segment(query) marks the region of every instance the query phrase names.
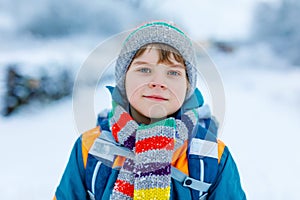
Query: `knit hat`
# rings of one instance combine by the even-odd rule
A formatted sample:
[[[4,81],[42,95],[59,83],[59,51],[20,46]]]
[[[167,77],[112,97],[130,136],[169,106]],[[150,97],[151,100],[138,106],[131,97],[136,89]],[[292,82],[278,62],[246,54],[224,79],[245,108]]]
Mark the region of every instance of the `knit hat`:
[[[192,95],[196,87],[196,83],[197,79],[196,76],[197,72],[196,68],[195,57],[192,41],[186,36],[184,32],[170,23],[158,21],[147,23],[137,28],[128,36],[124,42],[120,53],[117,59],[116,63],[115,72],[116,87],[121,95],[121,96],[126,97],[125,84],[125,76],[128,68],[133,58],[138,50],[145,45],[153,43],[159,43],[168,45],[172,47],[178,51],[185,60],[186,70],[190,86],[187,91],[186,98],[187,99]]]

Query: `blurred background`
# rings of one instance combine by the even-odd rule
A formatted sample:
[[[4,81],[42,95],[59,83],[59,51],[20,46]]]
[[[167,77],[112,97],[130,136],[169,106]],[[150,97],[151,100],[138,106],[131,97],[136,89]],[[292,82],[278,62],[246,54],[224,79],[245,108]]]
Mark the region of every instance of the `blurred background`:
[[[0,199],[51,199],[65,167],[72,145],[79,135],[75,127],[72,108],[72,90],[76,74],[89,55],[97,46],[113,35],[130,29],[150,20],[166,20],[173,21],[189,34],[193,40],[202,44],[219,71],[224,83],[226,99],[226,120],[220,137],[229,147],[237,163],[240,173],[242,184],[247,194],[248,199],[260,200],[267,199],[300,199],[297,185],[300,177],[300,162],[297,157],[300,128],[300,36],[300,0],[253,0],[203,1],[189,0],[185,1],[173,0],[160,1],[156,0],[109,0],[84,2],[79,0],[43,0],[37,1],[3,0],[0,3],[0,131],[1,140],[0,151],[1,164],[0,177]],[[88,85],[99,80],[91,78],[82,84]],[[100,98],[99,111],[106,105]]]

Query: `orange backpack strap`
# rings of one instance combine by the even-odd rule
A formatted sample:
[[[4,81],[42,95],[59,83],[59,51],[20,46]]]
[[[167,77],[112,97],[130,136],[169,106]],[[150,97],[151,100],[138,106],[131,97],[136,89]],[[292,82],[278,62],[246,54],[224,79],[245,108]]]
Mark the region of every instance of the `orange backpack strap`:
[[[98,126],[82,134],[81,138],[82,140],[82,153],[84,165],[85,169],[86,167],[88,155],[88,153],[90,149],[94,143],[94,142],[100,135],[100,127]]]
[[[226,145],[220,140],[218,140],[218,162],[219,164],[224,151]]]

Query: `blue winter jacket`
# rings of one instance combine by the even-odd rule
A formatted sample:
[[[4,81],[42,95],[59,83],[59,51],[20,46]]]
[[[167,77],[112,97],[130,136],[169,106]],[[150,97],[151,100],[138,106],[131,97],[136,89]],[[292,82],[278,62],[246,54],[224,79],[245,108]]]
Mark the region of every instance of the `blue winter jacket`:
[[[88,136],[92,141],[93,134],[97,135],[97,129],[93,129],[92,131],[85,133],[90,135],[82,135],[76,142],[71,153],[70,158],[60,183],[56,191],[54,199],[61,200],[82,200],[89,199],[85,178],[86,173],[85,168],[86,161],[87,157],[87,149],[84,148],[83,142]],[[227,147],[225,146],[222,153],[218,167],[217,177],[208,192],[208,200],[242,200],[247,199],[241,185],[238,170],[236,165]],[[177,196],[173,199],[183,199],[181,200],[191,199],[191,196],[186,196],[186,194],[190,194],[190,192],[184,191],[187,189],[183,187],[175,187],[180,191],[174,191],[177,193],[171,196]],[[102,199],[109,199],[110,192],[106,192]],[[117,171],[113,171],[112,175],[114,180],[117,178]],[[110,183],[110,187],[109,185],[108,188],[112,189],[114,183]],[[222,149],[223,143],[219,143],[220,148]]]

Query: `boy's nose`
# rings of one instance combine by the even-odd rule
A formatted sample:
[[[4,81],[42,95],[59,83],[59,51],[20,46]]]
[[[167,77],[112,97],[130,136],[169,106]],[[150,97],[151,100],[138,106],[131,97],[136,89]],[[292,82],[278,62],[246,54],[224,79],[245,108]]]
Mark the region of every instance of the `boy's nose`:
[[[166,84],[154,82],[149,82],[149,84],[148,84],[151,89],[156,88],[166,89],[167,88]]]

